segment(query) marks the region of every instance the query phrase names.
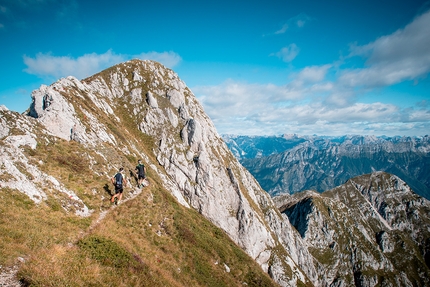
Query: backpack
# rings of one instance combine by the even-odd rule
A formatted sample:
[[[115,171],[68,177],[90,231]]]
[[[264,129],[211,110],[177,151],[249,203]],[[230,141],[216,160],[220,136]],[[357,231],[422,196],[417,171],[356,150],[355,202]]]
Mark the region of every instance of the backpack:
[[[122,174],[118,172],[112,179],[112,180],[114,184],[117,188],[122,188],[123,182],[123,178]]]
[[[138,171],[138,175],[143,177],[145,175],[144,172],[144,166],[143,164],[139,164],[137,167]]]

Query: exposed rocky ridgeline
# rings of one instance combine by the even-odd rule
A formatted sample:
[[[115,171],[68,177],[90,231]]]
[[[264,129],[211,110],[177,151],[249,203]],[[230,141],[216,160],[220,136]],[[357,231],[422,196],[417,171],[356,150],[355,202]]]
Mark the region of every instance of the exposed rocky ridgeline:
[[[273,195],[285,193],[293,193],[308,189],[312,189],[322,192],[344,183],[350,178],[376,171],[385,171],[397,175],[408,183],[415,192],[430,200],[430,137],[396,137],[354,136],[332,137],[320,137],[316,136],[300,137],[296,135],[285,135],[280,137],[243,137],[224,136],[227,140],[228,146],[254,176],[265,190]],[[263,155],[259,157],[251,157],[257,154]]]
[[[306,258],[309,263],[298,267],[297,254],[285,252],[288,245],[294,251],[284,236],[297,237],[292,229],[288,232],[282,229],[285,221],[274,206],[269,195],[262,190],[254,178],[240,164],[231,153],[192,93],[173,71],[155,62],[134,60],[113,67],[82,81],[72,77],[63,78],[49,86],[42,86],[32,93],[32,103],[26,115],[22,115],[2,109],[1,113],[2,168],[1,190],[17,190],[24,193],[37,204],[47,201],[58,209],[57,201],[63,210],[82,216],[89,216],[105,206],[89,206],[85,203],[95,198],[106,201],[106,188],[101,189],[97,181],[106,183],[120,165],[131,170],[139,157],[144,160],[149,173],[185,207],[193,208],[220,228],[267,272],[282,286],[287,286],[317,282],[316,273],[309,253]],[[70,174],[49,174],[46,170],[55,173],[53,163],[73,169]],[[85,190],[80,186],[90,181]],[[54,149],[55,142],[62,147]],[[77,179],[76,170],[81,172]],[[64,144],[69,141],[76,144]],[[35,158],[46,157],[41,160]]]
[[[314,257],[320,264],[318,272],[332,286],[429,286],[430,246],[430,205],[428,201],[413,193],[403,180],[393,175],[381,172],[375,173],[354,178],[340,186],[320,194],[313,191],[307,191],[292,195],[283,195],[273,198],[281,212],[287,216],[300,234]]]
[[[146,286],[150,281],[153,286],[230,286],[234,285],[273,286],[275,282],[281,286],[345,286],[358,272],[376,274],[386,265],[380,265],[379,257],[358,256],[337,275],[329,276],[328,264],[314,251],[328,242],[312,242],[307,238],[321,237],[319,228],[306,235],[297,223],[308,211],[301,212],[294,218],[283,209],[280,213],[272,199],[232,154],[192,93],[173,71],[153,61],[134,60],[117,65],[81,81],[73,77],[64,78],[49,86],[43,86],[32,93],[32,103],[25,116],[4,109],[0,109],[1,172],[0,181],[2,204],[0,211],[7,215],[0,219],[1,250],[5,255],[0,264],[13,265],[13,258],[23,258],[21,277],[28,283],[45,286],[47,278],[56,278],[57,283],[72,277],[68,282],[106,286],[118,278],[108,277],[120,271],[128,275],[121,279],[135,286]],[[131,174],[138,159],[142,159],[147,167],[151,185],[143,190],[132,188],[125,192],[126,202],[112,209],[109,199],[109,179],[121,165]],[[414,257],[421,262],[427,251],[428,233],[420,230],[428,227],[428,201],[412,194],[418,214],[416,227],[403,229],[415,231],[415,235],[411,237],[405,232],[397,235],[408,241],[407,246],[415,247]],[[361,280],[359,286],[374,286],[374,281],[388,275],[385,286],[411,285],[422,286],[428,276],[428,265],[419,264],[419,272],[403,271],[401,279],[394,273],[386,273],[369,281]],[[331,221],[324,232],[336,234],[336,224],[345,219],[340,215],[351,210],[340,210],[338,219],[319,211],[317,225]],[[224,233],[259,265],[259,272],[248,263],[239,267],[247,259],[223,237]],[[377,249],[380,243],[390,249],[390,242],[399,243],[394,235],[386,240],[383,234],[368,248]],[[366,230],[357,228],[343,245],[361,241]],[[401,270],[401,261],[386,257],[393,270]],[[397,206],[386,200],[385,211],[396,210]],[[208,223],[198,218],[205,218],[222,230],[222,234]],[[191,262],[186,258],[195,256],[193,246],[200,252]],[[267,281],[260,271],[269,274],[273,281]],[[110,256],[115,251],[123,261]],[[353,220],[358,220],[363,216],[358,212]],[[381,200],[385,190],[379,190]],[[393,229],[398,227],[392,218]],[[149,245],[138,245],[143,240]],[[213,242],[209,248],[205,242]]]

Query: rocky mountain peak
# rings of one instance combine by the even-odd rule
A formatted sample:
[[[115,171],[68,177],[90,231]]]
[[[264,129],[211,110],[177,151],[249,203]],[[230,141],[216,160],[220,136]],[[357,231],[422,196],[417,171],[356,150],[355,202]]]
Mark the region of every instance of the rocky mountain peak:
[[[159,178],[161,184],[184,206],[193,208],[220,228],[267,272],[283,286],[309,281],[305,269],[313,269],[311,265],[300,268],[287,252],[277,252],[279,248],[284,249],[287,243],[283,240],[279,230],[272,229],[282,225],[282,218],[274,207],[269,195],[263,191],[255,180],[232,155],[218,134],[213,124],[193,94],[173,71],[153,61],[132,60],[112,67],[81,81],[71,77],[61,79],[49,86],[44,85],[32,93],[32,103],[24,120],[39,126],[39,132],[31,131],[37,144],[47,145],[56,139],[72,143],[77,143],[81,154],[59,155],[54,159],[79,165],[79,157],[85,159],[87,174],[108,179],[118,167],[134,165],[129,159],[143,159],[150,173]],[[62,205],[72,207],[87,215],[93,212],[77,195],[63,186],[62,182],[52,177],[52,189],[66,195]],[[8,170],[12,176],[8,181],[21,191],[19,174]],[[35,201],[45,200],[48,196],[43,186],[37,195],[30,195]],[[30,179],[29,182],[41,182],[50,175],[41,173],[40,177]],[[26,161],[26,169],[34,169],[33,174],[42,168]],[[286,272],[285,266],[296,271],[292,273]],[[96,197],[99,191],[95,188],[92,192]],[[11,137],[11,133],[4,133],[7,139]],[[21,159],[11,158],[12,163]]]
[[[132,60],[112,67],[81,81],[73,77],[63,78],[49,86],[43,85],[32,93],[32,104],[25,116],[0,108],[1,170],[0,183],[1,191],[9,194],[22,193],[41,208],[63,212],[65,217],[72,216],[92,218],[99,213],[97,224],[109,212],[128,223],[133,230],[129,234],[144,233],[154,225],[151,220],[144,227],[138,210],[129,218],[140,218],[134,222],[139,228],[121,217],[121,205],[113,213],[107,193],[109,180],[119,167],[124,167],[130,177],[134,177],[133,170],[138,159],[142,159],[147,169],[152,191],[167,190],[182,209],[194,210],[219,228],[281,286],[352,286],[373,286],[381,280],[387,286],[396,286],[397,282],[414,284],[429,276],[428,266],[423,263],[428,249],[425,242],[429,237],[413,216],[428,218],[428,201],[410,194],[406,185],[399,180],[386,179],[384,174],[375,174],[372,181],[352,179],[346,184],[322,194],[310,191],[295,195],[272,199],[231,153],[192,92],[175,72],[153,61]],[[413,231],[415,235],[406,243],[408,247],[420,246],[412,257],[399,260],[389,253],[399,249],[402,230]],[[172,235],[167,222],[172,221],[170,228],[175,227],[175,216],[168,214],[161,208],[156,236],[168,238]],[[402,265],[419,258],[419,273],[411,271],[396,275]],[[143,190],[133,187],[125,196],[129,209],[139,204],[134,200]],[[196,242],[185,223],[180,223],[178,234],[192,242]],[[152,194],[146,194],[153,207],[157,200]],[[405,216],[391,216],[398,210],[405,210]],[[131,257],[140,264],[142,260],[136,254]],[[376,212],[383,209],[385,214]]]

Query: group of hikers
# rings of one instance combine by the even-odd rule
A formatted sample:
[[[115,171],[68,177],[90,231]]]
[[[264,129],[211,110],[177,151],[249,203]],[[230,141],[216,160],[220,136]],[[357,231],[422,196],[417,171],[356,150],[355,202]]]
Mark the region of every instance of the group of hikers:
[[[118,204],[120,200],[122,200],[123,191],[125,187],[128,187],[128,181],[124,174],[124,168],[122,167],[118,169],[120,170],[110,179],[115,187],[115,192],[113,196],[112,194],[111,201],[113,203],[114,203]],[[138,163],[135,169],[135,171],[137,175],[137,187],[141,189],[144,185],[144,181],[146,180],[146,168],[140,159],[139,161],[138,159]]]

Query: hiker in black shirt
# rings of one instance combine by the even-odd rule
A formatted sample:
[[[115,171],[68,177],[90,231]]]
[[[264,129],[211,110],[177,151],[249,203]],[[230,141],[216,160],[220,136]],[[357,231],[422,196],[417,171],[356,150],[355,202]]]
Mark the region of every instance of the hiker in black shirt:
[[[146,175],[145,177],[146,171],[146,167],[143,165],[141,160],[138,160],[138,164],[135,169],[137,174],[138,180],[138,188],[142,188],[143,186],[143,180],[144,182]]]
[[[111,180],[115,187],[115,194],[112,196],[111,201],[113,203],[118,203],[122,198],[123,192],[123,188],[126,187],[127,187],[127,180],[124,175],[123,172],[124,169],[121,167],[117,173],[111,178]]]

